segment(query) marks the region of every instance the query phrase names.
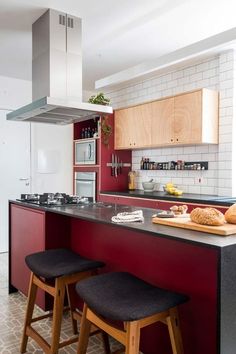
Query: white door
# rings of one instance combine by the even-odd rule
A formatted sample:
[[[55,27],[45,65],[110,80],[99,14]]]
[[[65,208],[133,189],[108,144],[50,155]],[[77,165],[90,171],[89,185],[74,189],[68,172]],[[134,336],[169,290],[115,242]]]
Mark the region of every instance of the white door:
[[[30,123],[6,121],[6,115],[7,111],[0,110],[0,252],[4,252],[8,251],[8,200],[20,198],[20,193],[30,193],[30,182],[31,184],[30,175]]]

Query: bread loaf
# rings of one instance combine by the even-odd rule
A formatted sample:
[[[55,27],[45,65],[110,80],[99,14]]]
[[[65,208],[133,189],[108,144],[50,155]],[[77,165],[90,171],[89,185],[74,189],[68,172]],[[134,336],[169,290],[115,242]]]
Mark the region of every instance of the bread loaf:
[[[223,214],[221,212],[214,208],[194,208],[190,214],[191,221],[192,221],[198,224],[206,225],[219,226],[224,224],[225,223],[225,219]]]
[[[225,219],[228,223],[235,224],[236,224],[236,204],[233,204],[225,213]]]

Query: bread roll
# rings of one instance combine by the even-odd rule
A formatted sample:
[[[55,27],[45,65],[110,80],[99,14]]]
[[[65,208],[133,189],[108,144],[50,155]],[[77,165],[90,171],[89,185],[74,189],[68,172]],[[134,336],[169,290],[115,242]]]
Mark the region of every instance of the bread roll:
[[[236,204],[233,204],[225,213],[225,219],[228,223],[235,224],[236,224]]]
[[[186,214],[187,210],[188,210],[188,206],[186,205],[181,205],[177,206],[175,205],[171,207],[170,206],[170,210],[176,215]]]
[[[225,219],[223,214],[221,212],[214,208],[195,208],[190,214],[191,221],[192,221],[198,224],[215,226],[219,226],[224,224],[225,223]]]

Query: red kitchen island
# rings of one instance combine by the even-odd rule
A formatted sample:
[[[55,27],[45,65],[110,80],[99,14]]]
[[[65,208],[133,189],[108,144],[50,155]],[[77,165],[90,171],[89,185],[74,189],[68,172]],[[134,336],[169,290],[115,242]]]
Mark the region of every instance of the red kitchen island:
[[[72,206],[49,207],[33,206],[23,202],[9,201],[9,243],[10,247],[9,258],[9,292],[19,290],[26,294],[29,280],[29,272],[25,265],[24,258],[26,254],[57,247],[68,247],[84,256],[104,261],[107,265],[103,271],[128,271],[145,280],[164,288],[184,293],[190,297],[190,301],[180,306],[180,319],[184,344],[185,354],[235,354],[236,348],[236,235],[222,237],[199,232],[152,224],[151,218],[155,210],[142,208],[144,213],[145,223],[119,224],[111,223],[111,217],[119,212],[137,210],[137,208],[121,205],[97,203],[81,207],[76,205]],[[158,324],[144,329],[141,335],[141,350],[146,354],[172,354],[167,331],[164,325]],[[38,297],[38,304],[44,309],[50,308],[50,303],[42,291]]]

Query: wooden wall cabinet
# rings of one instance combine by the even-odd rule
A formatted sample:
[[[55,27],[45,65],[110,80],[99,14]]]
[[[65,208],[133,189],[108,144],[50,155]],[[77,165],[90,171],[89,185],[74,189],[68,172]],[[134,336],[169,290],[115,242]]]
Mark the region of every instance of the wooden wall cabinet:
[[[125,109],[119,110],[115,112],[115,149],[133,149],[143,147],[150,147],[151,143],[150,127],[152,114],[151,113],[152,108],[149,103],[141,105],[132,107]]]
[[[115,111],[115,149],[128,149],[162,147],[170,145],[214,144],[218,144],[218,92],[206,89],[201,89],[192,92],[186,93],[136,106],[122,109]]]

